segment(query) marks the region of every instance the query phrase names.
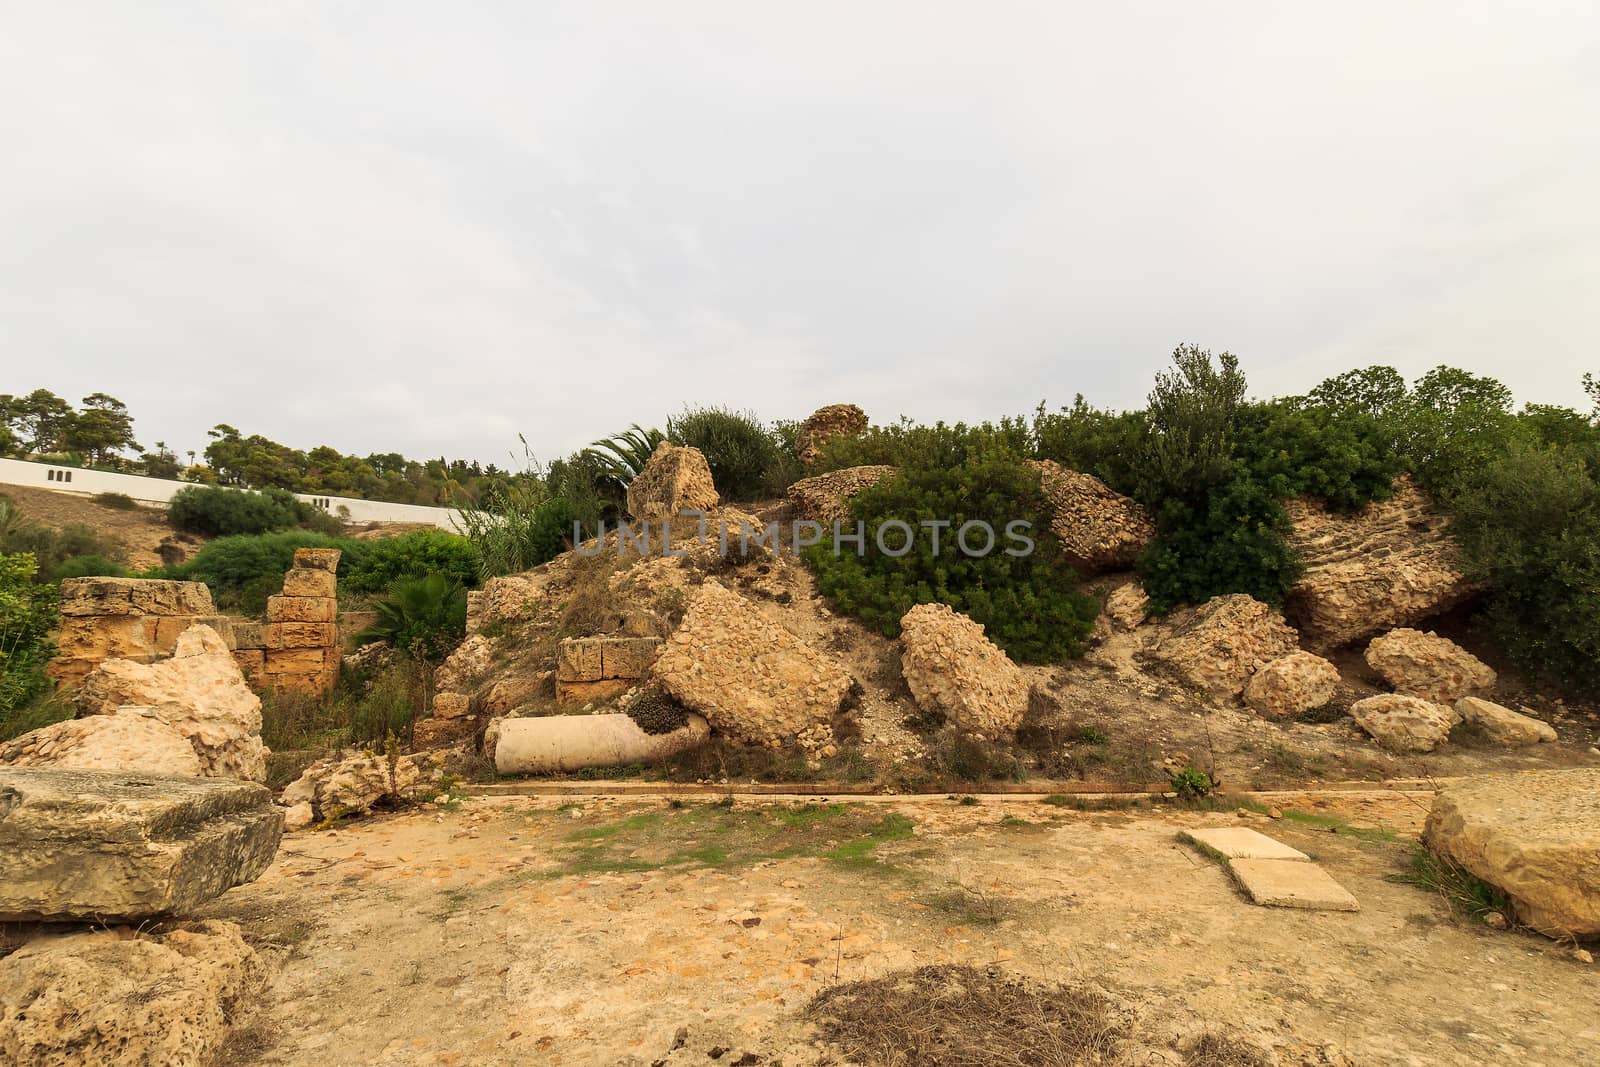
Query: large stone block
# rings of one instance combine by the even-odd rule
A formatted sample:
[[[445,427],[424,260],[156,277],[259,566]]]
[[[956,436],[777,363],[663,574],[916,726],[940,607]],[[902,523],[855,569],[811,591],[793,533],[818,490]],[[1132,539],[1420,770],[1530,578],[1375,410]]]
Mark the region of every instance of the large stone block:
[[[220,779],[174,777],[123,772],[0,767],[0,921],[125,921],[186,912],[236,886],[254,880],[273,860],[282,831],[282,816],[264,785]]]
[[[70,617],[141,615],[149,616],[216,615],[216,609],[208,588],[203,583],[165,580],[101,577],[63,579],[60,587],[61,613]]]
[[[1059,540],[1062,553],[1071,565],[1084,574],[1130,566],[1155,535],[1154,522],[1144,508],[1133,500],[1116,492],[1095,476],[1064,468],[1050,460],[1028,461],[1040,476],[1041,488],[1052,509],[1051,530]]]
[[[322,623],[335,621],[337,608],[334,598],[276,595],[268,598],[266,616],[267,622],[311,622]]]
[[[337,625],[333,623],[268,623],[263,628],[264,645],[269,650],[287,649],[324,648],[334,647],[337,643]]]
[[[267,675],[299,674],[303,673],[316,674],[325,671],[328,666],[328,651],[322,648],[302,648],[298,649],[270,649],[266,651],[264,670]]]
[[[1011,739],[1027,710],[1031,687],[1025,675],[1004,652],[984,635],[984,626],[944,604],[925,604],[912,607],[902,618],[902,673],[919,709],[943,714],[948,724],[959,731],[979,734],[989,739]]]
[[[283,594],[290,596],[325,597],[335,597],[337,582],[334,572],[326,570],[296,568],[286,572],[283,584]]]
[[[629,484],[627,492],[628,513],[635,519],[648,520],[669,518],[684,510],[706,510],[716,506],[720,501],[706,458],[700,450],[687,446],[679,447],[665,440],[660,443],[643,469]]]
[[[1426,824],[1424,839],[1435,853],[1506,893],[1521,921],[1548,936],[1584,940],[1600,937],[1600,767],[1518,773],[1460,780],[1444,786],[1436,796]]]
[[[559,643],[557,653],[557,680],[564,682],[592,682],[602,679],[602,656],[598,642],[593,639],[569,638]]]
[[[335,573],[342,554],[340,549],[318,548],[298,548],[295,553],[293,565],[295,569],[308,569],[319,570]]]
[[[653,637],[587,637],[564,639],[557,648],[557,679],[561,682],[592,682],[614,679],[632,680],[645,677],[662,645],[661,639]]]

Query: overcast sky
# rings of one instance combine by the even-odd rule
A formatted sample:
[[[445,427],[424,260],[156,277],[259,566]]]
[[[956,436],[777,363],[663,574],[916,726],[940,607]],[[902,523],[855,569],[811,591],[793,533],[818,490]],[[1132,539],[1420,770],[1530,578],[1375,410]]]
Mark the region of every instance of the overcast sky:
[[[1500,377],[1524,400],[1580,405],[1580,374],[1600,370],[1600,7],[1582,2],[1282,4],[754,3],[63,2],[8,5],[0,31],[0,391],[113,392],[132,407],[140,440],[198,449],[219,420],[295,445],[506,461],[520,431],[545,459],[636,421],[656,425],[686,404],[717,403],[795,419],[828,402],[858,402],[875,419],[984,419],[1085,395],[1102,406],[1137,406],[1173,347],[1184,340],[1239,354],[1257,396],[1296,393],[1349,366],[1390,362],[1410,378],[1443,361]]]

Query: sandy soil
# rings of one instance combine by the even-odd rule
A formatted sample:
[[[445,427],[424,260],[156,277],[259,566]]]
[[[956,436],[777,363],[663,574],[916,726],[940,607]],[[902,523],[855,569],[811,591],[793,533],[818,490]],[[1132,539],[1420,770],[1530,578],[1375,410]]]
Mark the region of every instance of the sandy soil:
[[[1311,913],[1253,907],[1220,868],[1174,840],[1180,826],[1240,821],[1239,815],[1162,810],[1083,813],[1027,802],[884,799],[839,808],[608,799],[496,798],[387,816],[333,831],[290,835],[266,876],[215,901],[209,914],[239,921],[277,960],[276,977],[231,1047],[233,1064],[676,1064],[721,1062],[815,1064],[831,1061],[798,1013],[824,987],[929,962],[967,962],[1055,980],[1095,982],[1126,1002],[1151,1032],[1179,1038],[1218,1029],[1274,1050],[1282,1063],[1443,1064],[1600,1062],[1600,972],[1544,939],[1455,918],[1436,895],[1390,879],[1404,869],[1426,796],[1323,794],[1280,799],[1290,819],[1248,821],[1310,854],[1361,901],[1360,913]],[[1354,835],[1352,823],[1387,831]]]

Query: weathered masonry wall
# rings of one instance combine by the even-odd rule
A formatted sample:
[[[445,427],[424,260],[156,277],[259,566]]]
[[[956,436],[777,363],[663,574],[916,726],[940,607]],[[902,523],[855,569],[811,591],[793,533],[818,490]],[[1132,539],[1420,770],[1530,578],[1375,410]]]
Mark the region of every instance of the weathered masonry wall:
[[[58,654],[48,667],[50,675],[65,685],[75,685],[104,659],[125,658],[146,664],[172,654],[179,634],[197,622],[213,627],[232,648],[232,619],[218,613],[207,586],[197,582],[91,577],[63,580],[60,590],[61,628],[57,638]]]
[[[319,694],[329,692],[337,681],[348,624],[337,613],[336,570],[341,553],[335,549],[298,549],[280,595],[269,597],[266,621],[219,614],[204,583],[122,578],[81,578],[64,580],[61,585],[62,626],[58,638],[58,653],[48,670],[62,685],[76,685],[101,661],[115,657],[149,663],[172,654],[179,634],[197,622],[213,627],[227,644],[251,685],[258,690]],[[363,624],[371,619],[368,613],[355,613]]]
[[[563,639],[557,649],[556,694],[557,702],[568,703],[607,698],[625,692],[639,684],[647,675],[662,645],[661,639],[654,637],[587,637]]]

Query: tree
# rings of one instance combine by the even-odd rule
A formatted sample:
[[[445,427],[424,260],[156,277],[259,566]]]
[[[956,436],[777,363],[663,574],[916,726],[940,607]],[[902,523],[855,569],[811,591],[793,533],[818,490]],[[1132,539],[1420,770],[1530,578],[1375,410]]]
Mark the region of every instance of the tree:
[[[1391,366],[1375,365],[1365,368],[1348,371],[1328,379],[1310,391],[1309,398],[1320,406],[1336,411],[1361,411],[1380,420],[1401,416],[1409,400],[1405,379]]]
[[[39,389],[16,401],[16,424],[27,450],[36,453],[52,453],[64,450],[66,431],[74,416],[74,411],[69,403],[47,390]]]
[[[65,435],[66,445],[70,450],[84,452],[92,465],[109,463],[122,449],[139,449],[133,437],[133,420],[126,407],[121,401],[103,392],[97,392],[83,398],[83,409],[71,417],[66,426]]]

